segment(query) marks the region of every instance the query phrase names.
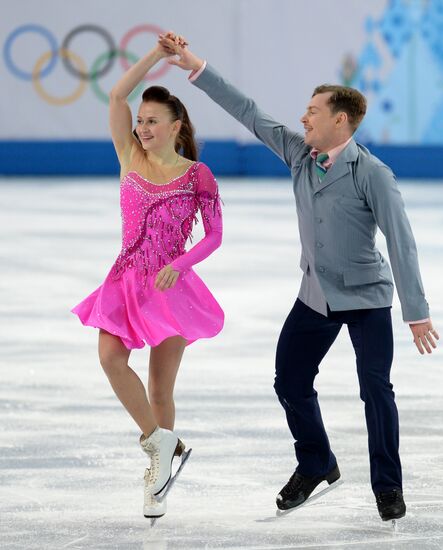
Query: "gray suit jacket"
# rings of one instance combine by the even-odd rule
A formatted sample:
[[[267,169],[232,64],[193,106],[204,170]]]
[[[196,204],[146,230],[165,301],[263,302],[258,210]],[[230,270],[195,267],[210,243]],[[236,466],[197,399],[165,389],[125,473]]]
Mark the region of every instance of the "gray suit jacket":
[[[304,273],[299,298],[312,309],[327,315],[327,303],[332,311],[387,307],[392,305],[393,283],[389,265],[375,245],[375,236],[378,226],[385,235],[404,321],[412,321],[427,318],[429,313],[420,275],[415,242],[395,178],[391,170],[364,147],[352,140],[340,155],[320,183],[314,163],[310,155],[311,147],[305,144],[303,137],[277,122],[259,109],[253,100],[245,96],[208,65],[193,83],[207,93],[213,100],[245,126],[284,161],[291,171],[296,202],[302,251],[300,266]]]

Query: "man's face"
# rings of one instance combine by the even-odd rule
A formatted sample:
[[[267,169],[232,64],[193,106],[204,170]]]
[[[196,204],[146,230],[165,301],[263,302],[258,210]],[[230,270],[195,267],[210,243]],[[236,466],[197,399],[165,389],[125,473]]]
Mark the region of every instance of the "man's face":
[[[318,94],[311,98],[306,111],[301,120],[305,130],[305,143],[323,152],[327,152],[335,142],[336,138],[337,124],[337,114],[332,114],[328,101],[332,94],[332,92]]]

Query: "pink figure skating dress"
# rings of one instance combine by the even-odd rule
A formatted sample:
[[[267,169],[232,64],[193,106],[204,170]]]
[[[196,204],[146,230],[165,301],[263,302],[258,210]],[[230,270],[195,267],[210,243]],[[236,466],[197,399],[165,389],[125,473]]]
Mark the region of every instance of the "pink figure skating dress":
[[[166,184],[155,184],[141,177],[137,172],[131,171],[122,179],[120,196],[122,219],[122,250],[102,285],[72,310],[84,325],[100,328],[119,337],[128,349],[141,348],[146,344],[156,346],[169,337],[179,335],[186,339],[189,344],[200,338],[214,337],[223,328],[224,316],[223,311],[203,282],[192,269],[193,265],[203,260],[220,246],[222,238],[222,219],[219,194],[215,177],[204,163],[196,162],[182,175]],[[167,263],[181,273],[174,287],[161,291],[153,288],[157,274]],[[184,245],[191,234],[198,209],[200,211],[206,236],[187,252]]]

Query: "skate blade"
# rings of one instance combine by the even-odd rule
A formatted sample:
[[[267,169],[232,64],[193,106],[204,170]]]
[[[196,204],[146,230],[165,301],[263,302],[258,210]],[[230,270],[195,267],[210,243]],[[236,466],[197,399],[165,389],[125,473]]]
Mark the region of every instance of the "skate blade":
[[[183,451],[180,457],[180,463],[175,473],[171,475],[170,479],[166,485],[162,490],[162,491],[155,495],[156,500],[160,503],[164,500],[171,489],[184,466],[188,459],[191,453],[192,448],[187,451]]]
[[[163,517],[161,516],[153,518],[151,516],[150,521],[150,526],[151,528],[155,526],[156,520],[160,518],[158,517]]]
[[[386,523],[388,523],[390,527],[392,534],[396,534],[399,533],[399,528],[404,520],[404,516],[400,517],[402,518],[397,518],[390,520],[386,520]]]
[[[315,494],[310,496],[301,504],[293,508],[287,510],[283,510],[277,509],[276,516],[279,517],[285,516],[305,506],[310,504],[319,498],[337,487],[343,483],[343,480],[339,479],[327,487]]]
[[[173,477],[174,477],[174,474],[172,474],[172,465],[175,457],[180,457],[182,460],[185,454],[185,446],[181,441],[179,438],[177,443],[176,448],[173,455],[172,454],[171,463],[171,473],[168,479],[162,488],[153,495],[156,497],[158,497],[162,495],[168,486],[171,482]],[[178,470],[176,473],[177,474]]]
[[[281,510],[277,509],[275,516],[268,517],[263,519],[256,520],[256,522],[272,522],[284,517],[294,512],[307,505],[309,505],[314,501],[323,496],[327,493],[334,489],[343,484],[343,480],[339,479],[331,484],[327,487],[311,496],[305,501],[301,504],[295,507],[291,508],[287,510]]]
[[[161,503],[166,497],[171,489],[184,466],[189,458],[191,453],[192,449],[191,447],[188,451],[183,451],[180,457],[180,463],[175,473],[171,477],[168,483],[165,487],[160,494],[156,495],[157,502]],[[157,519],[163,516],[159,516],[151,519],[151,527],[154,527]]]

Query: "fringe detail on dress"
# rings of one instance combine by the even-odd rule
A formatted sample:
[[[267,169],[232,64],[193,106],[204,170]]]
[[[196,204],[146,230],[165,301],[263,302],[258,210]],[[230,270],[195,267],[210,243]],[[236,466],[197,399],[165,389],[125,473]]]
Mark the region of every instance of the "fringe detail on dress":
[[[197,171],[198,163],[196,163],[190,175],[190,181],[187,188],[171,191],[167,191],[151,197],[146,206],[140,210],[138,226],[132,239],[123,247],[112,268],[111,275],[114,280],[119,279],[127,268],[135,268],[141,275],[145,286],[148,278],[157,273],[164,267],[185,253],[185,244],[188,238],[192,244],[193,239],[192,232],[193,225],[198,223],[197,212],[200,210],[206,233],[212,229],[212,219],[216,216],[221,214],[221,201],[218,191],[214,197],[206,190],[196,195],[194,190],[196,186],[194,179]],[[168,215],[169,222],[163,220],[162,212]],[[150,241],[147,247],[143,247],[143,240]],[[131,180],[138,187],[137,181]]]
[[[197,200],[199,204],[199,208],[201,213],[202,219],[206,228],[210,230],[212,229],[212,219],[217,216],[222,216],[221,207],[221,199],[218,190],[216,196],[212,195],[208,192],[204,192],[198,195]]]
[[[121,251],[112,268],[112,276],[114,280],[119,279],[127,268],[136,268],[143,276],[144,284],[148,276],[156,273],[184,253],[187,239],[192,237],[191,233],[198,209],[194,195],[190,193],[177,195],[156,201],[143,211],[136,236]],[[174,224],[163,220],[162,211],[165,207],[170,218],[177,223]],[[142,245],[145,239],[150,241],[149,246],[145,250]],[[182,220],[184,212],[187,216]]]

